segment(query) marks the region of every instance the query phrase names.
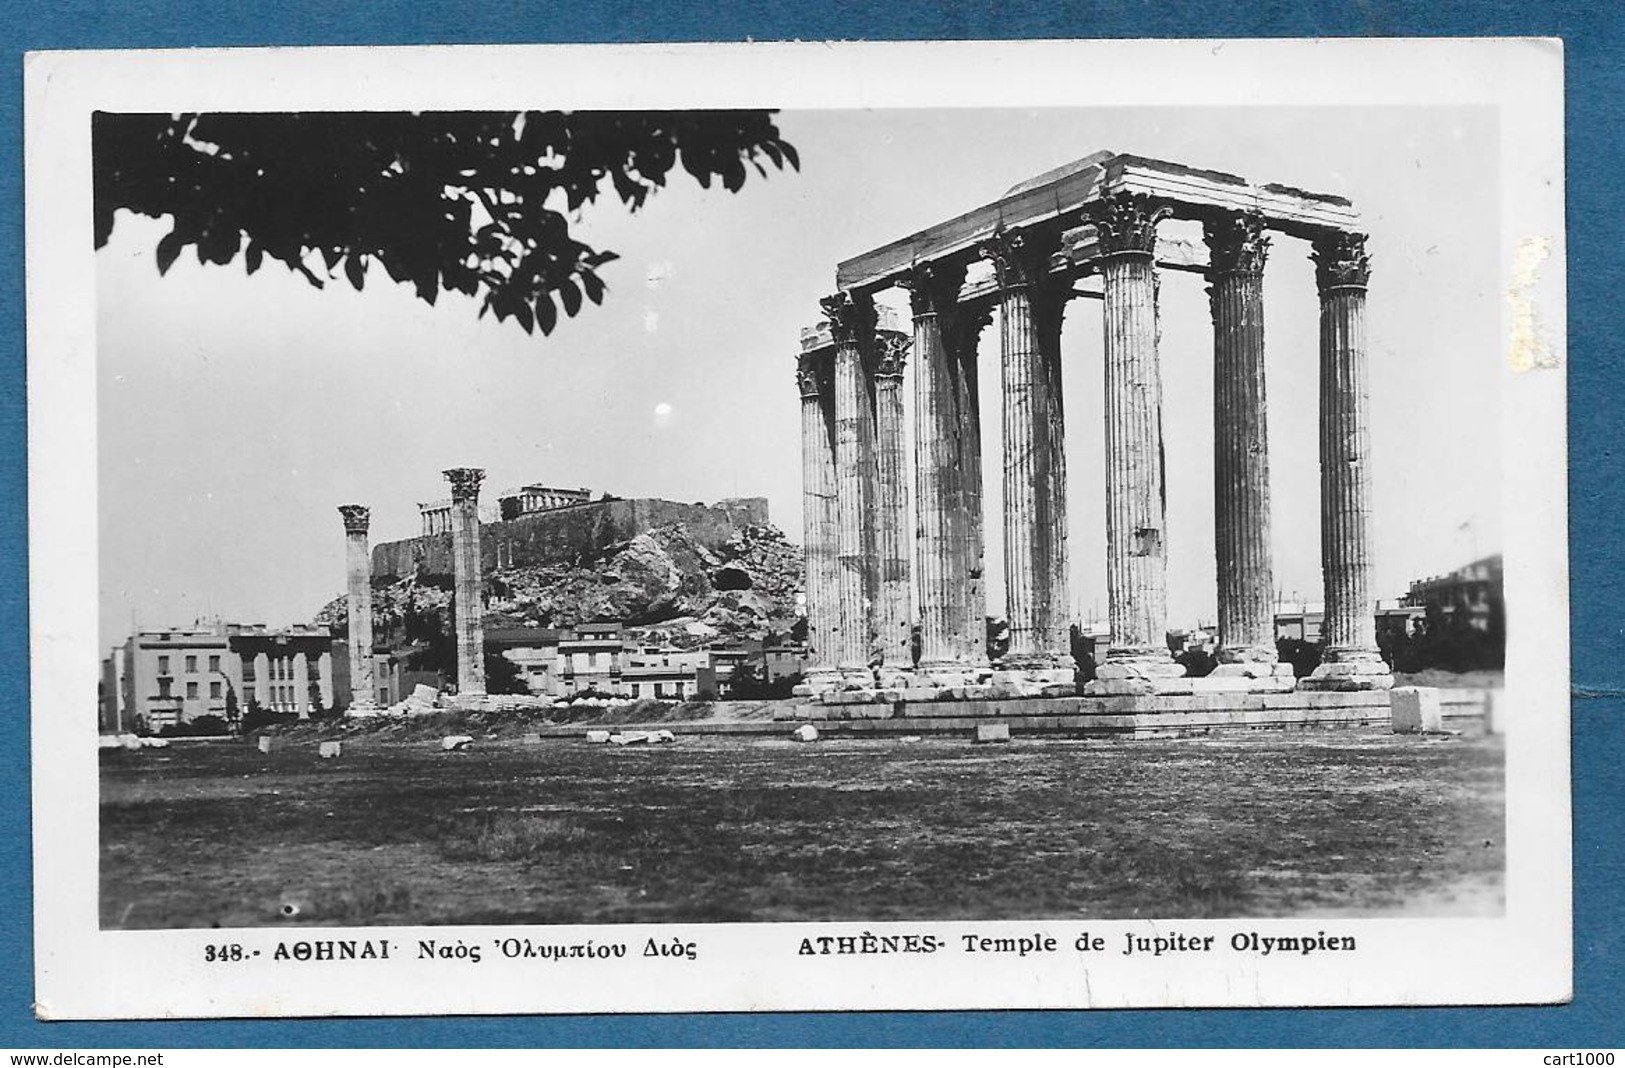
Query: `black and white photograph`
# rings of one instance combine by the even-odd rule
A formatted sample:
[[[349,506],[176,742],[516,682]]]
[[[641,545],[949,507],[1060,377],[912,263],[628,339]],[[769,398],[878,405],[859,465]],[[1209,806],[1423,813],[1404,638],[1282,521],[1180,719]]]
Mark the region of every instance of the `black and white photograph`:
[[[31,474],[39,1011],[46,1017],[1533,1002],[1564,1000],[1569,983],[1561,52],[1512,40],[521,49],[46,55],[29,69]],[[634,72],[615,93],[584,91],[572,75],[603,65]],[[1156,89],[1137,74],[1148,63],[1183,72]]]

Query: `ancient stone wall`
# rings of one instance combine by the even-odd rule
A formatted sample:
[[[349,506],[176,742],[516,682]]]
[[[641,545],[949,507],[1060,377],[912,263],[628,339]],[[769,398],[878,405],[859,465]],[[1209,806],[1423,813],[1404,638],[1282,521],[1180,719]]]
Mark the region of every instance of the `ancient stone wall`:
[[[487,574],[503,569],[587,560],[652,528],[668,524],[681,524],[702,546],[715,547],[746,526],[768,523],[768,509],[765,497],[727,499],[710,505],[647,499],[601,501],[524,515],[511,520],[482,524],[480,542],[483,572]],[[425,578],[452,575],[451,535],[439,534],[376,544],[371,555],[373,578],[397,578],[415,574]]]

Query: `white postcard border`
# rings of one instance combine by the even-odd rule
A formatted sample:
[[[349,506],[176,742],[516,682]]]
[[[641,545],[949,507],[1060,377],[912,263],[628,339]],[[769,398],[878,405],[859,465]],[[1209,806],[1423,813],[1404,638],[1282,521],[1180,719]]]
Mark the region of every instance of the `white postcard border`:
[[[1571,993],[1562,94],[1561,44],[1526,40],[1328,40],[476,47],[32,54],[26,63],[26,175],[33,792],[37,1011],[45,1018],[1235,1005],[1473,1004],[1564,1001]],[[1529,293],[1555,364],[1515,373],[1505,351],[1484,354],[1503,365],[1507,599],[1509,603],[1506,915],[1499,919],[627,925],[623,926],[105,932],[97,928],[97,791],[94,725],[97,626],[95,332],[88,117],[94,111],[515,108],[541,101],[562,109],[756,106],[818,108],[1165,105],[1495,105],[1501,114],[1503,279],[1510,290],[1518,242],[1548,240],[1551,252]],[[1213,935],[1221,947],[1237,934],[1302,935],[1319,930],[1358,937],[1356,953],[1266,957],[1250,951],[1111,960],[1125,933]],[[220,966],[203,961],[204,946],[232,942],[273,955],[279,942],[388,938],[398,951],[389,961]],[[802,940],[890,935],[931,935],[947,944],[933,953],[803,955]],[[626,944],[626,957],[507,958],[502,940],[527,938],[536,945]],[[1055,936],[1062,949],[1019,956],[965,953],[962,935],[1025,936]],[[651,938],[656,947],[695,944],[695,957],[643,957]],[[450,959],[417,960],[418,938],[454,947]],[[1106,951],[1076,951],[1084,932],[1106,938]],[[482,947],[479,963],[454,954],[457,945]],[[1503,303],[1503,338],[1520,327]]]

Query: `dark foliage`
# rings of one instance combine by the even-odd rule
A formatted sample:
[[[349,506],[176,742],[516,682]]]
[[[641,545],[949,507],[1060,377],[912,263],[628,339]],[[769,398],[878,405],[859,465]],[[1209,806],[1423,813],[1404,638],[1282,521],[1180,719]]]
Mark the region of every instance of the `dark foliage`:
[[[1502,669],[1505,661],[1505,637],[1504,614],[1497,603],[1493,612],[1477,617],[1458,604],[1452,612],[1445,612],[1439,605],[1429,605],[1425,619],[1416,621],[1410,633],[1386,632],[1378,634],[1380,649],[1394,671],[1410,673],[1434,668],[1452,672]]]
[[[1188,677],[1197,678],[1209,676],[1217,665],[1216,657],[1208,650],[1200,646],[1192,646],[1179,653],[1174,659],[1183,666]]]
[[[201,737],[222,736],[229,733],[229,725],[223,717],[210,714],[204,714],[182,723],[168,724],[159,733],[162,737]]]
[[[490,694],[526,694],[530,691],[518,665],[498,651],[487,649],[484,654],[484,660],[486,683],[486,692]]]
[[[1289,638],[1281,638],[1276,641],[1279,661],[1292,664],[1295,677],[1301,678],[1311,674],[1320,663],[1322,651],[1319,645]]]
[[[607,287],[597,270],[617,256],[574,238],[567,215],[596,200],[606,182],[622,202],[636,211],[679,165],[705,188],[741,189],[748,171],[800,166],[794,147],[781,139],[769,111],[463,113],[94,114],[93,123],[95,246],[108,242],[119,208],[174,222],[155,250],[161,274],[190,246],[200,263],[228,264],[240,256],[251,275],[269,256],[318,286],[341,275],[360,291],[373,264],[432,304],[445,289],[475,297],[484,313],[550,334],[563,312],[573,317],[587,301],[601,304]]]

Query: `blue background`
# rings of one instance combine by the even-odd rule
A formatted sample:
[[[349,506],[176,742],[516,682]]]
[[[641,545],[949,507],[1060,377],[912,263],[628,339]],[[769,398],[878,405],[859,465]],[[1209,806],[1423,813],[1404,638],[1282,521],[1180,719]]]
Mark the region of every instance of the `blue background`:
[[[722,5],[586,4],[296,0],[233,4],[210,0],[140,3],[0,1],[0,28],[9,75],[0,82],[0,144],[5,162],[0,215],[0,590],[0,901],[0,1047],[391,1046],[953,1045],[966,1046],[1532,1046],[1563,1050],[1625,1045],[1625,948],[1621,802],[1625,797],[1625,678],[1618,518],[1623,510],[1618,405],[1625,399],[1618,339],[1625,334],[1625,236],[1613,169],[1625,164],[1625,4],[1468,1],[1437,6],[1375,0],[1353,3],[1116,2],[842,3],[825,12],[804,1]],[[40,1024],[33,1021],[28,739],[24,295],[22,175],[22,53],[32,49],[296,45],[784,39],[1037,38],[1363,36],[1534,35],[1564,37],[1567,53],[1569,313],[1575,862],[1575,1001],[1567,1006],[1498,1009],[1354,1010],[1262,1010],[816,1014],[170,1023]]]

